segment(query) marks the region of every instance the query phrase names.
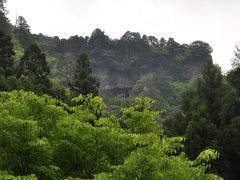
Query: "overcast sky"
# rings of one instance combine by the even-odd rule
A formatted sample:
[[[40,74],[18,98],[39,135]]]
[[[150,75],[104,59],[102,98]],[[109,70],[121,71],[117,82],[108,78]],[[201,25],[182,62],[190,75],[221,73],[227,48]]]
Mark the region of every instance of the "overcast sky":
[[[67,38],[73,35],[90,36],[92,32],[95,28],[99,28],[112,38],[119,38],[128,30],[135,32],[139,32],[141,34],[152,35],[158,38],[163,37],[166,39],[173,36],[178,43],[190,43],[196,40],[201,40],[209,43],[213,48],[213,56],[214,62],[218,64],[225,70],[231,68],[231,60],[236,43],[240,42],[240,0],[8,0],[7,9],[10,11],[8,15],[12,23],[15,23],[16,15],[22,15],[27,21],[31,28],[31,33],[42,33],[51,36],[58,36],[61,38]]]

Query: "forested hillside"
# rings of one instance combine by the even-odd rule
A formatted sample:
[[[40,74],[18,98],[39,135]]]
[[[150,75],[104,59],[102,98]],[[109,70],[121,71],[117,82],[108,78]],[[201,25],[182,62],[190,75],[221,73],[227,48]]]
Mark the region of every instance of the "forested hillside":
[[[160,94],[166,96],[170,94],[170,82],[175,81],[187,81],[200,72],[201,68],[206,61],[211,58],[212,49],[208,44],[201,41],[195,41],[189,45],[177,43],[172,37],[167,40],[163,38],[159,40],[152,36],[141,35],[138,33],[128,31],[118,40],[111,40],[101,29],[96,29],[90,37],[73,36],[68,39],[60,39],[57,37],[49,37],[41,35],[33,35],[33,39],[41,48],[45,52],[51,57],[52,76],[58,80],[61,84],[66,85],[67,80],[73,76],[77,57],[83,52],[89,53],[91,66],[94,74],[100,81],[100,92],[106,91],[127,97],[137,95],[157,97]]]
[[[16,29],[14,32],[15,41],[16,41],[15,47],[21,54],[21,49],[28,47],[31,43],[36,43],[47,56],[48,62],[51,68],[51,78],[58,83],[67,87],[69,79],[73,77],[78,57],[83,52],[89,54],[90,62],[94,75],[100,81],[100,93],[109,92],[112,94],[126,97],[139,95],[144,96],[148,95],[156,98],[159,94],[169,98],[175,93],[171,92],[171,82],[180,81],[185,82],[200,72],[203,65],[211,56],[212,49],[207,43],[200,41],[196,41],[190,44],[179,44],[172,38],[165,40],[164,38],[158,39],[156,37],[143,35],[143,36],[136,32],[127,32],[119,39],[112,39],[99,29],[94,30],[90,37],[72,36],[68,39],[61,39],[58,37],[50,37],[40,34],[31,34],[29,26],[24,18],[20,16],[17,21]]]
[[[172,37],[166,40],[163,38],[157,39],[156,37],[143,35],[143,36],[136,32],[127,32],[119,39],[112,39],[99,29],[94,30],[90,37],[72,36],[68,39],[61,39],[58,37],[51,37],[41,34],[31,34],[29,26],[24,18],[20,16],[18,19],[16,29],[13,34],[15,42],[15,48],[19,57],[23,52],[23,48],[28,47],[31,43],[36,43],[47,56],[47,60],[51,69],[50,78],[57,86],[69,87],[68,82],[74,75],[79,54],[84,53],[88,54],[93,74],[98,80],[100,84],[99,92],[106,100],[113,110],[117,102],[125,103],[125,98],[140,96],[142,97],[147,96],[157,99],[161,96],[164,98],[165,104],[179,105],[179,100],[177,95],[182,89],[182,83],[186,82],[196,75],[199,74],[204,63],[211,58],[212,49],[207,43],[200,41],[196,41],[190,44],[179,44]]]
[[[218,180],[223,178],[229,180],[236,180],[240,179],[240,76],[240,48],[236,46],[232,69],[228,73],[223,74],[220,67],[214,64],[211,56],[212,50],[209,44],[199,40],[189,44],[179,44],[172,38],[167,39],[144,35],[134,32],[127,32],[119,39],[112,39],[99,29],[94,30],[90,37],[72,36],[68,39],[61,39],[40,34],[36,35],[31,33],[30,27],[24,17],[18,16],[15,26],[9,23],[5,6],[7,0],[0,0],[0,179],[70,179],[117,179],[121,180],[142,179],[156,180],[161,179],[175,179],[179,180],[202,179]]]

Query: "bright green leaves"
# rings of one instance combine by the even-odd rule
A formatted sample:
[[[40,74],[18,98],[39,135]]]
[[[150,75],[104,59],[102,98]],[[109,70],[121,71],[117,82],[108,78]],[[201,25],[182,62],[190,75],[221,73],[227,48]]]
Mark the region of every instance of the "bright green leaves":
[[[77,114],[79,115],[82,122],[87,122],[93,125],[95,125],[97,121],[101,116],[104,111],[105,111],[106,107],[105,103],[103,102],[103,98],[98,96],[93,96],[93,94],[89,94],[87,95],[80,95],[72,100],[74,103],[75,101],[76,106],[70,108],[74,113],[75,111],[75,115]]]
[[[35,175],[21,176],[16,176],[18,177],[11,175],[10,176],[8,172],[0,171],[0,179],[3,180],[37,180],[37,177]]]
[[[60,119],[66,116],[67,114],[63,109],[62,107],[58,106],[56,106],[57,102],[57,100],[53,99],[48,96],[45,96],[39,97],[34,94],[30,92],[16,91],[9,93],[4,92],[0,92],[0,102],[2,102],[0,105],[0,110],[7,110],[11,116],[15,117],[20,119],[27,120],[37,121],[38,124],[40,129],[39,133],[41,137],[46,136],[48,136],[50,131],[56,122]]]
[[[94,174],[102,172],[107,172],[111,170],[111,164],[117,164],[123,162],[124,158],[128,152],[128,148],[131,144],[131,139],[125,135],[116,130],[106,127],[96,128],[88,124],[79,121],[74,119],[59,122],[57,128],[54,132],[53,137],[55,139],[55,158],[59,167],[63,170],[65,176],[69,176],[91,178]]]
[[[123,108],[122,111],[123,115],[122,120],[127,130],[128,128],[131,133],[149,133],[153,132],[155,133],[159,133],[161,129],[159,124],[157,121],[157,117],[159,116],[159,112],[155,111],[151,111],[150,109],[151,105],[155,102],[151,99],[146,97],[147,98],[136,98],[136,105],[133,106],[129,108]]]
[[[0,157],[1,161],[0,163],[0,167],[6,170],[13,171],[15,174],[24,175],[34,172],[36,173],[34,169],[38,166],[43,166],[49,164],[51,160],[51,150],[50,145],[47,139],[38,139],[39,128],[36,121],[17,119],[6,114],[0,114],[0,126],[1,130],[0,135],[0,140],[1,144],[0,149],[1,154]]]
[[[200,166],[198,167],[192,167],[193,162],[187,160],[184,154],[177,156],[171,156],[165,153],[164,152],[164,144],[168,142],[166,141],[162,143],[155,143],[155,144],[139,148],[134,151],[125,159],[124,164],[118,166],[114,168],[113,172],[106,174],[105,172],[94,177],[99,180],[103,179],[116,180],[124,180],[139,179],[146,180],[144,179],[158,180],[173,179],[182,180],[197,179],[195,180],[210,179],[222,179],[216,176],[209,174],[205,174],[205,168]],[[177,141],[182,139],[179,138]]]
[[[103,103],[103,98],[99,96],[95,96],[94,98],[93,94],[89,94],[84,96],[82,94],[77,97],[73,99],[73,102],[79,103],[79,105],[72,108],[75,112],[80,110],[83,111],[88,111],[93,114],[97,116],[101,114],[106,108],[106,106],[104,102]]]
[[[21,91],[14,91],[10,93],[0,92],[0,129],[1,127],[0,136],[0,169],[11,171],[18,175],[25,175],[33,173],[41,177],[41,176],[46,177],[43,173],[49,173],[50,169],[49,167],[52,162],[52,153],[53,153],[49,137],[51,131],[54,125],[59,119],[64,117],[67,113],[63,111],[61,107],[56,107],[56,100],[53,99],[47,96],[39,97],[34,94]],[[49,169],[48,172],[43,169]]]
[[[210,161],[218,159],[220,156],[219,152],[218,152],[215,150],[209,149],[205,149],[207,150],[202,151],[196,159],[196,160],[193,161],[193,165],[196,166],[202,166],[206,168],[207,169],[211,168],[210,167]]]
[[[0,176],[6,179],[34,179],[34,176],[20,177],[15,177],[9,174],[19,175],[23,176],[33,174],[40,179],[66,179],[81,178],[90,179],[94,178],[99,179],[148,179],[152,180],[159,179],[215,179],[219,178],[205,173],[208,160],[216,158],[211,151],[202,153],[196,161],[200,164],[188,160],[182,152],[183,146],[182,142],[184,138],[180,137],[166,138],[157,120],[159,113],[150,109],[154,101],[148,98],[136,98],[136,104],[131,107],[122,109],[122,115],[103,116],[106,107],[101,97],[90,95],[82,96],[72,99],[76,103],[76,107],[69,107],[65,104],[45,95],[40,97],[34,94],[21,91],[14,91],[10,93],[0,92],[0,167],[1,171]]]

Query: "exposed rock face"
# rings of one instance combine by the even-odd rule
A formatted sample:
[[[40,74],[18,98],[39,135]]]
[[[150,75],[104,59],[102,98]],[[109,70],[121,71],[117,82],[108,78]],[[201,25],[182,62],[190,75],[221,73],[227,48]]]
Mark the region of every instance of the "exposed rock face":
[[[121,72],[115,72],[115,73],[108,69],[107,69],[100,67],[96,67],[93,69],[93,73],[96,78],[100,81],[100,89],[103,90],[107,90],[117,88],[130,88],[133,86],[134,82],[134,80],[130,77],[125,74],[123,73],[125,72],[119,73]]]

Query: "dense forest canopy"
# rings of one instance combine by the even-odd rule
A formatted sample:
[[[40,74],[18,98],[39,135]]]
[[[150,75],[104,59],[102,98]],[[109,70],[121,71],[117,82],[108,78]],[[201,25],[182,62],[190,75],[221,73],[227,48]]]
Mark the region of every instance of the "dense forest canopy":
[[[221,68],[213,63],[211,54],[213,50],[208,43],[198,40],[190,44],[180,44],[172,38],[166,39],[128,31],[119,39],[112,39],[99,29],[95,29],[90,37],[72,36],[68,39],[61,39],[57,36],[51,37],[41,34],[32,34],[26,19],[22,15],[18,17],[15,26],[9,23],[5,6],[7,0],[0,0],[0,179],[104,179],[117,179],[121,180],[142,179],[156,180],[161,179],[184,179],[236,180],[240,179],[239,167],[240,163],[240,48],[236,46],[233,62],[233,68],[225,75],[221,72]]]

